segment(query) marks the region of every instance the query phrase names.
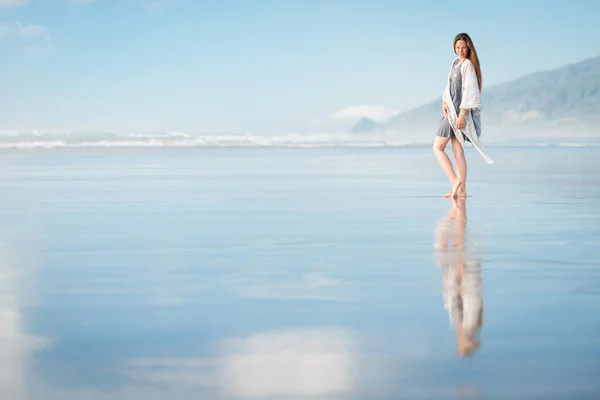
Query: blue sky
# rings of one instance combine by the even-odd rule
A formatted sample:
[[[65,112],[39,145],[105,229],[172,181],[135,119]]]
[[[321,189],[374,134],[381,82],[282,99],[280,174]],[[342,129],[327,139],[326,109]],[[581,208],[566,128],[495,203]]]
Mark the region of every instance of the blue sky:
[[[440,97],[453,56],[452,39],[456,33],[466,31],[472,36],[481,59],[485,87],[542,69],[548,69],[600,55],[599,4],[591,1],[480,1],[471,5],[443,1],[327,0],[0,0],[0,47],[3,56],[0,68],[3,80],[0,92],[0,130],[45,130],[131,132],[184,131],[194,133],[266,133],[309,132],[362,115],[384,117]]]

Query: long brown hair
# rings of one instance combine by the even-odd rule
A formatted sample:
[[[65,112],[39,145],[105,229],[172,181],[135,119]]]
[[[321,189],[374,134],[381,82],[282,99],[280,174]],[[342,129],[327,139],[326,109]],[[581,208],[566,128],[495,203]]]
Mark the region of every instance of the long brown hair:
[[[476,75],[478,80],[478,85],[480,92],[482,89],[482,77],[480,64],[478,56],[475,47],[471,38],[467,33],[460,33],[454,37],[453,48],[454,50],[457,42],[457,41],[462,40],[466,43],[468,50],[467,58],[470,60],[475,70]]]

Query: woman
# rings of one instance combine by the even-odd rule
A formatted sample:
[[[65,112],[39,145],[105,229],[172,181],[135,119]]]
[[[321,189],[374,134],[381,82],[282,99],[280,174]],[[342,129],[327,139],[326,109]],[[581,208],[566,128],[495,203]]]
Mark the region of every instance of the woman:
[[[465,140],[471,142],[482,156],[488,163],[493,164],[493,160],[486,155],[479,140],[481,133],[481,120],[480,113],[482,108],[480,97],[482,85],[482,79],[479,59],[473,43],[468,34],[460,33],[454,39],[454,50],[458,58],[454,60],[451,66],[447,84],[442,100],[442,107],[443,117],[434,142],[433,150],[442,168],[450,181],[452,192],[448,193],[445,197],[466,197],[466,188],[467,166],[464,151]],[[457,169],[455,174],[452,163],[445,151],[445,146],[451,141]]]

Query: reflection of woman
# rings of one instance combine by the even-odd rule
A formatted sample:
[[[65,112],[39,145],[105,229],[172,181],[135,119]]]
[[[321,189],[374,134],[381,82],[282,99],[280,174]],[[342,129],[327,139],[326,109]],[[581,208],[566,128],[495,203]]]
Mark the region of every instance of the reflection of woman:
[[[436,262],[438,266],[443,268],[444,307],[448,310],[450,319],[456,330],[457,348],[459,355],[469,355],[476,351],[480,344],[477,337],[482,325],[483,315],[483,303],[481,283],[481,261],[471,255],[467,248],[466,238],[466,198],[454,198],[448,215],[438,225],[436,232]]]

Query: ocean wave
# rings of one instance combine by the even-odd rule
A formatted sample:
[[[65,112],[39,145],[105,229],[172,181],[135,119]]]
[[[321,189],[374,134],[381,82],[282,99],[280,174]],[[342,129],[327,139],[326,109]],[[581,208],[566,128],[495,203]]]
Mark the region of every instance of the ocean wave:
[[[0,131],[0,148],[27,148],[96,147],[249,147],[390,147],[416,145],[420,143],[400,140],[396,138],[378,138],[371,136],[317,134],[308,135],[294,134],[272,136],[252,134],[239,135],[231,134],[207,135],[195,135],[183,132],[148,133],[104,134],[80,134],[68,132],[44,132],[20,133],[13,131]]]
[[[219,147],[278,148],[282,147],[297,148],[341,147],[360,148],[427,146],[431,146],[431,139],[423,140],[403,140],[397,137],[387,136],[342,134],[300,134],[296,133],[277,135],[244,134],[240,135],[232,134],[197,135],[184,132],[144,133],[129,133],[121,134],[99,133],[88,134],[68,132],[35,131],[26,133],[10,130],[0,131],[0,149],[72,148],[144,148],[179,147]],[[485,147],[599,147],[600,143],[596,142],[514,142],[488,142]]]

